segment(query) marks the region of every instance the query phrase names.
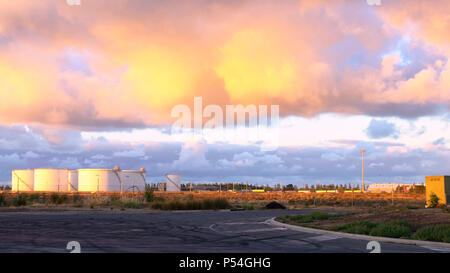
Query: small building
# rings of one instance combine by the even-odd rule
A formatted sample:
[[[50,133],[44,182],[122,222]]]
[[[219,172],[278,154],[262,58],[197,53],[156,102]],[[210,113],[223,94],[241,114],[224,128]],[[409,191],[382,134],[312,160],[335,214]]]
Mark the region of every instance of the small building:
[[[368,192],[375,193],[383,193],[383,192],[387,193],[391,193],[391,192],[396,190],[397,188],[397,187],[401,186],[400,184],[392,183],[380,183],[376,184],[370,184],[367,190]]]
[[[427,205],[429,205],[430,197],[433,193],[436,194],[439,199],[439,204],[441,204],[448,205],[450,200],[450,176],[426,176],[426,197]]]

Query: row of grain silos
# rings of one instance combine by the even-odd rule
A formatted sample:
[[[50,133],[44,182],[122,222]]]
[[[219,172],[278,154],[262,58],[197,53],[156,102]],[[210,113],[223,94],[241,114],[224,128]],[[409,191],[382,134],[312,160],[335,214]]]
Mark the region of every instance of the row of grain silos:
[[[122,192],[131,191],[144,191],[146,184],[145,176],[146,172],[144,168],[137,170],[121,170],[118,166],[113,169],[80,169],[76,170],[62,169],[39,169],[17,170],[12,170],[12,191],[35,191],[58,192],[74,191],[85,192],[111,192],[118,191]]]

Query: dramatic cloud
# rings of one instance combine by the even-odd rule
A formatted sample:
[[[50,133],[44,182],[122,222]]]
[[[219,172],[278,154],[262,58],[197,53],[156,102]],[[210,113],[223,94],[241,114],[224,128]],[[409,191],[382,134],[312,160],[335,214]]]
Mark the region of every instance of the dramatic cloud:
[[[369,6],[365,1],[283,1],[199,1],[184,3],[169,1],[118,0],[113,3],[105,0],[86,1],[80,6],[69,6],[63,1],[22,1],[1,4],[0,21],[0,122],[7,124],[14,122],[34,122],[58,126],[88,129],[155,126],[171,122],[170,109],[178,103],[192,104],[193,95],[202,95],[209,104],[280,104],[281,113],[308,116],[323,112],[360,113],[409,117],[433,114],[448,108],[450,100],[449,38],[448,16],[450,8],[445,0],[430,4],[419,1],[389,1],[378,7]]]

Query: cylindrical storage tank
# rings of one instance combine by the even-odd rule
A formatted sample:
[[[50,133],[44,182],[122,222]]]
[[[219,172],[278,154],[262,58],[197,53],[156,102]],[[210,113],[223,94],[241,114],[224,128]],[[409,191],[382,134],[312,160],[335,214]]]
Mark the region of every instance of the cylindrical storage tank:
[[[177,174],[166,174],[167,183],[166,187],[166,191],[181,191],[181,175]]]
[[[119,175],[120,171],[117,171],[109,169],[78,169],[78,191],[87,192],[94,192],[117,191],[121,191],[121,185]]]
[[[61,191],[68,191],[68,169],[34,169],[34,191],[52,191],[56,192]]]
[[[68,191],[78,191],[78,171],[76,170],[70,170],[69,172]]]
[[[28,170],[12,170],[12,191],[33,191],[34,189],[34,170],[26,169]]]
[[[123,170],[119,173],[122,184],[123,191],[144,191],[145,189],[146,184],[145,175],[145,169],[144,171],[134,170]]]

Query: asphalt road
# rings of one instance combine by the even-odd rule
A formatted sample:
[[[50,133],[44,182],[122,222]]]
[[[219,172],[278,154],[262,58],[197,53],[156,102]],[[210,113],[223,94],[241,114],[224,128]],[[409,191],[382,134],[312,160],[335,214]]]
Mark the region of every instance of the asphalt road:
[[[45,213],[41,212],[25,213],[0,213],[0,252],[19,252],[23,253],[38,252],[69,252],[66,248],[68,241],[80,242],[81,252],[113,252],[204,253],[227,253],[231,252],[246,253],[278,252],[285,253],[291,252],[298,253],[314,252],[329,253],[366,253],[370,251],[366,249],[368,241],[300,232],[272,226],[265,223],[269,218],[288,213],[293,214],[308,213],[308,210],[298,211],[269,210],[259,211],[237,211],[141,212],[128,211],[107,212],[103,211]],[[416,246],[387,243],[381,243],[381,252],[446,252],[450,249],[433,249]]]

